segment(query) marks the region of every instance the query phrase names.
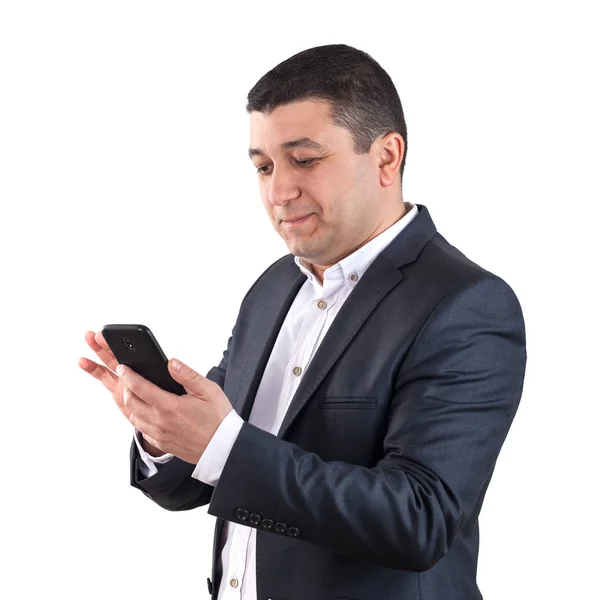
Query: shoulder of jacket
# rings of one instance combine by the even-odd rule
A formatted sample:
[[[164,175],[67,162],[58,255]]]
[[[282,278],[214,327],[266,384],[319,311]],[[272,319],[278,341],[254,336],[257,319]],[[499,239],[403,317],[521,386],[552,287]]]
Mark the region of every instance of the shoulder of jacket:
[[[268,279],[277,280],[284,272],[289,272],[292,267],[297,268],[294,262],[294,257],[290,252],[278,259],[265,269],[262,274],[258,277],[246,293],[242,301],[242,305],[251,293],[260,282]]]

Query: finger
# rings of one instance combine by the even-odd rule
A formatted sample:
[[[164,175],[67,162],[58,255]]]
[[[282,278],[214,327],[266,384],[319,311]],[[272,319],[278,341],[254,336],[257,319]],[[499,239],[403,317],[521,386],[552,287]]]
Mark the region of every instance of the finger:
[[[87,331],[84,339],[105,365],[113,371],[115,371],[118,362],[107,344],[102,332],[95,333],[92,331]]]
[[[131,413],[129,419],[133,426],[140,431],[143,435],[149,442],[149,443],[158,448],[161,448],[161,444],[155,439],[158,433],[155,427],[151,424],[145,421],[134,413]]]
[[[123,392],[124,404],[130,412],[130,421],[131,419],[131,414],[134,414],[144,422],[153,424],[157,431],[161,431],[156,422],[156,410],[150,405],[137,396],[132,390],[127,387],[125,387]]]
[[[195,395],[202,399],[207,399],[210,395],[213,382],[209,380],[197,372],[187,365],[175,359],[171,359],[168,363],[169,371],[173,378],[179,383],[183,385],[187,392]],[[177,364],[181,365],[178,369],[174,368]]]
[[[115,391],[117,384],[118,386],[119,377],[106,367],[95,362],[85,357],[80,357],[78,363],[79,366],[85,371],[103,383],[103,384],[111,393]]]
[[[169,411],[173,406],[174,402],[178,397],[174,394],[166,391],[137,373],[125,365],[119,364],[117,370],[117,372],[128,388],[143,401],[160,411]]]

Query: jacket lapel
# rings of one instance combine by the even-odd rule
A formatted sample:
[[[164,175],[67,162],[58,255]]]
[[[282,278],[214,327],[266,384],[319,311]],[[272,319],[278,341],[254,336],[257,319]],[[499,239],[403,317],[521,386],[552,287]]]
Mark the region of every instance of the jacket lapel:
[[[327,332],[309,365],[289,406],[277,436],[282,438],[329,371],[358,332],[368,317],[382,300],[404,278],[399,268],[414,261],[424,246],[437,231],[426,207],[418,204],[419,212],[415,218],[377,257],[369,267],[346,300]],[[251,321],[249,335],[255,351],[248,350],[248,359],[242,372],[236,397],[239,414],[247,421],[251,411],[253,400],[281,326],[300,288],[307,279],[294,262],[292,255],[288,255],[289,266],[275,285],[269,288],[269,296],[257,299],[262,305],[262,313]]]
[[[360,329],[367,318],[389,291],[395,287],[402,279],[400,271],[387,262],[375,260],[366,271],[346,300],[331,325],[308,366],[284,417],[277,436],[282,438],[303,407]]]
[[[251,346],[245,350],[247,356],[247,360],[239,377],[239,383],[237,392],[233,397],[236,401],[236,407],[241,417],[248,421],[254,399],[265,368],[281,327],[290,308],[298,292],[307,278],[298,268],[291,258],[291,264],[277,280],[275,285],[269,286],[268,295],[263,295],[256,299],[256,304],[261,307],[262,311],[253,316],[252,321],[248,323],[247,339],[252,341]]]

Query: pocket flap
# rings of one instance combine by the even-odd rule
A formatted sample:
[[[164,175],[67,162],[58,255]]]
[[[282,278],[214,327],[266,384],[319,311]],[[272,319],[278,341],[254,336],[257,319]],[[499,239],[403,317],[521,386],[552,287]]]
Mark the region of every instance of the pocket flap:
[[[318,404],[319,408],[353,408],[362,409],[375,408],[377,404],[377,399],[373,397],[353,396],[327,396],[318,398]]]

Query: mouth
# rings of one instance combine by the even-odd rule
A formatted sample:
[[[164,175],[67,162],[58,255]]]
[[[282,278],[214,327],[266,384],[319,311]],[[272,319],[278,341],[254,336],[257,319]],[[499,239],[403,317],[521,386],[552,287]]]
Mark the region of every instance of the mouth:
[[[306,216],[288,220],[282,220],[282,224],[287,227],[294,227],[299,226],[305,223],[311,218],[314,213],[311,213],[307,215]]]

